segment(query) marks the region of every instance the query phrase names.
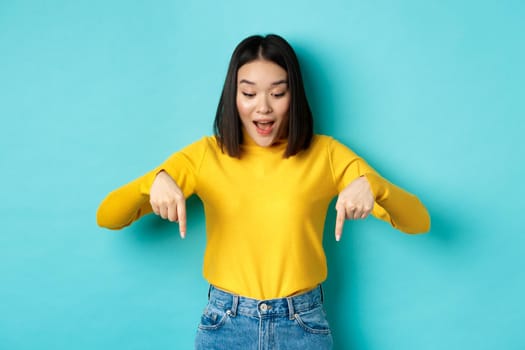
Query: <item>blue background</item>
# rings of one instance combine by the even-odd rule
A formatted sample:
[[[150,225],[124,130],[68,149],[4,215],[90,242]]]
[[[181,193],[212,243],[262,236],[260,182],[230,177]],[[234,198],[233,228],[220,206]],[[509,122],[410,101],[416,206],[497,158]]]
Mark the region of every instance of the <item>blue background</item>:
[[[0,349],[191,349],[208,288],[200,274],[205,239],[202,205],[196,198],[189,199],[188,238],[180,240],[177,227],[150,215],[124,231],[114,232],[96,227],[95,214],[99,202],[111,190],[145,173],[178,149],[213,131],[211,126],[231,51],[242,38],[255,33],[279,33],[288,39],[298,52],[318,132],[332,135],[355,150],[387,178],[419,196],[431,212],[433,226],[429,235],[405,236],[377,219],[347,223],[341,243],[333,241],[335,212],[331,206],[324,235],[330,273],[324,289],[337,349],[383,350],[396,349],[525,349],[525,293],[523,208],[525,195],[523,158],[525,55],[524,35],[525,2],[515,0],[463,1],[276,1],[253,2],[123,1],[1,1],[0,6],[0,156],[2,189],[0,207]]]

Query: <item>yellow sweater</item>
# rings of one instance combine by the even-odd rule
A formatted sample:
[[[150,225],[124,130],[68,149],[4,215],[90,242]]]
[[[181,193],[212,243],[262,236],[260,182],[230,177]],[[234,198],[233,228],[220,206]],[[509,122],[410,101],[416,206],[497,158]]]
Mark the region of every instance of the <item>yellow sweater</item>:
[[[372,214],[407,234],[429,231],[430,220],[427,211],[418,198],[383,179],[365,162],[349,149],[330,137],[316,135],[309,149],[287,159],[283,158],[286,142],[270,147],[260,147],[249,139],[242,147],[242,159],[233,158],[222,152],[214,137],[205,137],[174,154],[159,167],[109,194],[100,205],[97,215],[98,225],[112,229],[120,229],[152,211],[149,202],[149,190],[156,174],[164,169],[182,189],[186,198],[194,193],[201,198],[205,209],[207,239],[203,270],[204,277],[215,286],[242,295],[258,299],[267,299],[285,297],[313,287],[326,279],[327,267],[322,242],[323,227],[329,203],[345,186],[363,174],[369,181],[376,200]]]

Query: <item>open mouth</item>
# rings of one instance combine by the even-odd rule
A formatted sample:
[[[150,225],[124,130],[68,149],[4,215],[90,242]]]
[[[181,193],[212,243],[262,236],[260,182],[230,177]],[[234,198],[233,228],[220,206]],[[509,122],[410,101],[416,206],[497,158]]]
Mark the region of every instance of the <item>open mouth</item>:
[[[265,136],[265,135],[269,135],[272,133],[273,127],[275,123],[274,121],[255,121],[253,122],[256,128],[257,134]]]
[[[263,130],[267,130],[271,129],[274,124],[274,122],[272,121],[254,121],[255,126],[259,129],[265,131]]]

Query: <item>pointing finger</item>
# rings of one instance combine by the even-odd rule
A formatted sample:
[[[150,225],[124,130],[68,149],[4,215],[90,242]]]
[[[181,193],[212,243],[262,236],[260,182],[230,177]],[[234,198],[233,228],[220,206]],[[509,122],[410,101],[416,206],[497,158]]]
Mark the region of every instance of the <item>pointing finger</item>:
[[[335,229],[335,237],[336,241],[340,241],[343,229],[343,227],[346,215],[345,210],[344,208],[337,208],[336,224]]]
[[[177,211],[179,223],[180,236],[184,239],[186,234],[186,213],[185,200],[183,199],[178,203],[177,207]]]

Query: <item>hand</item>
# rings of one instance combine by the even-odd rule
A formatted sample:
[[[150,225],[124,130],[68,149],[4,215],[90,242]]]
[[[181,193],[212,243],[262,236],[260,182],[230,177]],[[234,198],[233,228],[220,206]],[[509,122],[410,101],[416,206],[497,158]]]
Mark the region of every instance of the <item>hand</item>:
[[[361,176],[353,181],[346,187],[341,192],[338,197],[335,207],[337,211],[335,234],[336,241],[340,240],[342,233],[345,219],[365,219],[370,213],[372,211],[375,200],[369,183],[365,176]]]
[[[155,214],[160,215],[163,219],[167,219],[172,222],[179,222],[180,234],[181,238],[185,238],[186,230],[186,215],[185,198],[183,193],[176,183],[165,171],[161,171],[156,176],[150,190],[150,204]]]

